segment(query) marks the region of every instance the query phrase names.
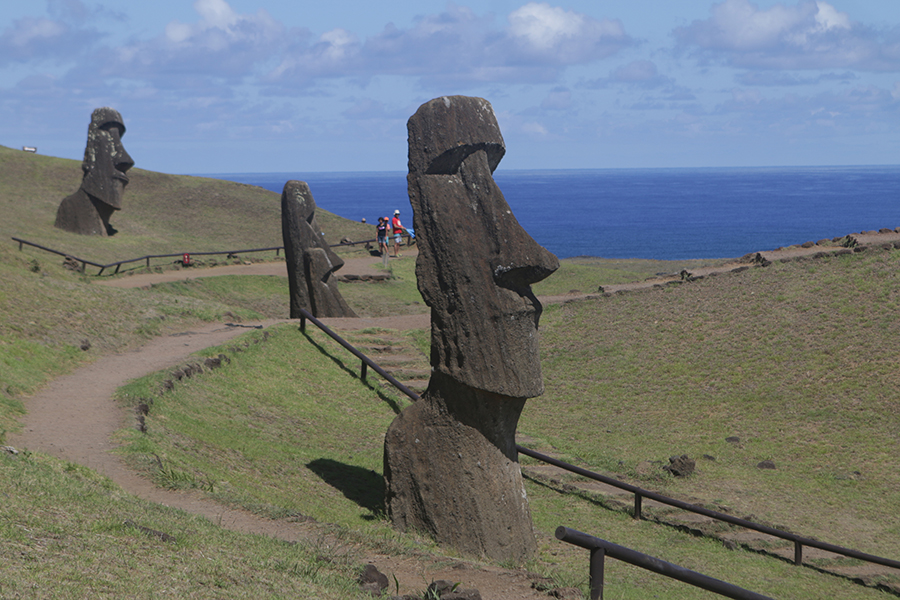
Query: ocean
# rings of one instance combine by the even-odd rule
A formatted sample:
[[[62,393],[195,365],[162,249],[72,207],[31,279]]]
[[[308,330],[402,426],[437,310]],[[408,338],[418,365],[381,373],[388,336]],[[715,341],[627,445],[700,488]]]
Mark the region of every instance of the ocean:
[[[493,176],[521,225],[541,244],[561,258],[584,256],[655,259],[732,258],[752,252],[842,236],[854,232],[900,227],[900,166],[887,166],[548,170],[497,170]],[[255,185],[280,193],[286,181],[296,179],[308,182],[317,206],[348,219],[373,223],[399,208],[404,225],[412,226],[412,212],[406,191],[406,172],[293,173],[214,174],[205,176]]]

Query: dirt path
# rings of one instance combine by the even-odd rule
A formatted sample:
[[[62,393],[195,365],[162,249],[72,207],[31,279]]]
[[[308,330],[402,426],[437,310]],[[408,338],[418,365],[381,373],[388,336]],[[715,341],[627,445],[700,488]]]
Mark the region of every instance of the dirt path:
[[[224,527],[238,532],[261,534],[289,541],[307,540],[334,545],[335,551],[352,552],[360,564],[371,563],[391,579],[398,578],[401,594],[420,592],[432,581],[442,579],[461,583],[461,588],[477,588],[485,599],[547,600],[548,595],[532,589],[532,579],[524,572],[440,556],[422,555],[390,556],[376,553],[366,548],[348,548],[346,540],[329,539],[326,528],[317,524],[269,520],[213,502],[200,494],[162,489],[130,470],[113,452],[112,435],[132,418],[113,401],[114,392],[131,379],[184,363],[191,354],[207,347],[220,345],[253,327],[268,327],[283,320],[238,325],[218,323],[158,338],[135,350],[101,357],[95,362],[53,381],[32,397],[25,399],[27,414],[22,420],[23,432],[8,436],[7,444],[16,448],[41,452],[88,467],[108,477],[126,491],[147,500],[203,516]],[[379,326],[399,329],[428,326],[428,314],[408,317],[389,317],[382,319],[329,319],[331,326],[353,327],[348,321],[357,321],[356,327]],[[108,281],[135,284],[128,287],[142,287],[156,281],[143,275]],[[214,269],[219,274],[230,274],[234,269],[223,267]],[[257,274],[267,272],[259,265],[250,265]],[[154,277],[172,281],[164,274]]]
[[[59,378],[25,401],[27,414],[23,419],[23,432],[8,436],[8,445],[45,453],[86,466],[110,478],[128,492],[147,500],[202,515],[223,526],[239,532],[263,534],[290,541],[321,539],[322,529],[315,525],[268,520],[212,502],[198,494],[163,490],[133,472],[113,453],[113,432],[125,426],[129,417],[112,400],[115,391],[129,380],[183,363],[193,353],[210,346],[220,345],[251,327],[267,327],[281,320],[238,325],[218,323],[158,338],[133,351],[105,356],[71,374]],[[420,591],[432,580],[443,579],[461,583],[463,588],[478,588],[486,599],[547,599],[547,594],[535,591],[527,573],[437,556],[388,556],[364,551],[358,560],[373,564],[383,572],[398,577],[401,593]],[[163,281],[232,274],[285,275],[285,263],[259,263],[134,276],[97,281],[102,285],[121,287],[142,287]],[[428,327],[430,318],[427,314],[371,319],[324,319],[335,330],[377,326],[401,330]],[[837,248],[814,248],[761,252],[762,258],[772,261],[841,250]],[[377,271],[372,267],[377,258],[349,259],[341,274],[364,274]],[[864,244],[900,243],[900,233],[857,235]],[[652,287],[677,278],[672,277],[615,287],[604,292]],[[704,275],[747,267],[747,262],[736,262],[693,274]],[[543,302],[558,302],[591,295],[541,297]],[[402,260],[412,259],[408,247]]]
[[[158,273],[146,273],[98,279],[94,283],[111,287],[130,288],[148,287],[153,284],[207,277],[230,275],[260,275],[287,276],[286,265],[282,260],[277,262],[251,263],[203,268],[186,268]],[[345,265],[338,273],[342,275],[350,274],[355,275],[372,275],[383,274],[374,267],[379,262],[378,258],[373,257],[345,258]]]

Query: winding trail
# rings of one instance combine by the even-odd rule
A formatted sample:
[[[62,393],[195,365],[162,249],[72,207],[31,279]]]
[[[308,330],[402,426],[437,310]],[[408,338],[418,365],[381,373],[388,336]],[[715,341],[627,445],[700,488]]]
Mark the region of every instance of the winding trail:
[[[509,570],[482,563],[426,554],[385,555],[364,547],[348,548],[348,542],[331,537],[321,524],[268,519],[217,503],[196,492],[174,491],[160,488],[129,469],[121,458],[114,453],[113,433],[129,424],[132,415],[118,406],[113,398],[116,390],[132,379],[184,363],[193,353],[208,347],[221,345],[251,328],[263,328],[290,320],[271,320],[255,323],[216,323],[157,338],[134,350],[103,356],[91,364],[58,378],[24,401],[27,413],[22,419],[22,432],[7,435],[7,444],[15,448],[41,452],[88,467],[110,479],[129,493],[149,501],[203,516],[225,528],[242,533],[265,535],[290,542],[309,541],[330,546],[337,552],[352,552],[356,562],[374,564],[381,572],[397,578],[401,595],[420,592],[430,581],[444,579],[461,583],[463,588],[476,588],[486,598],[499,599],[546,600],[548,596],[532,588],[532,580],[525,571]],[[343,328],[378,326],[394,328],[428,327],[429,314],[377,319],[333,319],[328,325]],[[140,275],[103,282],[106,286],[124,282],[131,284],[123,287],[143,287],[156,282]],[[251,265],[258,274],[284,274],[284,263],[275,263],[281,270]],[[212,275],[196,270],[181,273],[181,278]],[[231,274],[236,270],[219,267],[216,274]],[[158,277],[171,281],[168,273]]]
[[[134,350],[101,357],[93,363],[55,380],[24,402],[27,410],[21,433],[8,434],[7,444],[17,448],[38,451],[88,467],[108,477],[127,492],[147,500],[203,516],[224,527],[238,532],[260,534],[288,541],[313,540],[330,543],[322,525],[264,519],[247,512],[218,504],[197,493],[165,490],[131,471],[113,451],[113,433],[126,426],[130,416],[113,401],[114,391],[131,379],[184,363],[190,355],[202,349],[223,344],[251,327],[262,328],[289,320],[272,320],[248,324],[218,323],[160,337]],[[391,556],[375,553],[365,548],[356,548],[358,562],[374,564],[381,572],[395,576],[400,583],[400,594],[421,591],[424,582],[445,578],[478,589],[486,599],[547,600],[547,594],[533,590],[531,577],[523,571],[507,570],[475,562],[428,555]],[[96,284],[120,287],[145,287],[158,282],[231,274],[286,275],[283,262],[196,269],[102,280]],[[377,326],[398,329],[425,328],[429,326],[430,314],[353,319],[324,319],[325,323],[337,330]],[[761,257],[772,262],[843,250],[835,247],[762,251]],[[369,274],[378,272],[373,266],[377,258],[348,259],[341,274]],[[676,280],[677,275],[603,289],[605,293],[648,288]],[[900,244],[900,233],[873,234],[857,235],[861,243],[872,244],[887,243]],[[747,268],[748,262],[734,262],[693,274],[704,275]],[[543,303],[560,302],[597,295],[570,295],[540,298]],[[330,540],[335,547],[347,548],[346,541]],[[404,260],[410,260],[415,253],[406,248]]]

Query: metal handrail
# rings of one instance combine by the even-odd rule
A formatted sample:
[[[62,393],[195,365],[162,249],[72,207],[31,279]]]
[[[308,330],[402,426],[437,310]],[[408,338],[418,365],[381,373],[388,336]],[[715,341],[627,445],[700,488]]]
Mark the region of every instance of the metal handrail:
[[[571,472],[630,492],[635,495],[634,511],[633,515],[635,519],[642,519],[642,501],[644,497],[667,505],[780,538],[794,543],[794,565],[802,565],[802,548],[806,546],[871,563],[900,569],[900,561],[874,555],[812,539],[736,517],[672,498],[578,467],[516,444],[516,452]],[[401,383],[306,310],[301,308],[301,331],[305,331],[305,321],[309,320],[342,346],[362,361],[360,378],[364,380],[369,366],[415,402],[421,397]]]
[[[590,600],[602,600],[604,583],[604,563],[606,555],[630,564],[735,600],[774,600],[768,597],[645,554],[575,530],[561,526],[556,529],[555,536],[559,540],[590,550]]]
[[[21,251],[24,245],[32,246],[42,250],[56,254],[67,258],[71,258],[78,262],[82,262],[82,271],[84,271],[87,264],[100,268],[101,272],[105,267],[97,263],[78,258],[70,254],[62,252],[42,246],[38,244],[21,239],[16,237],[12,237],[13,240],[19,243],[19,250]]]
[[[107,264],[101,264],[74,256],[74,255],[56,250],[25,240],[16,237],[12,237],[13,240],[19,243],[19,250],[22,250],[23,245],[27,245],[65,257],[69,257],[78,262],[82,263],[82,272],[87,264],[99,268],[98,276],[102,274],[104,270],[114,266],[116,267],[114,274],[118,273],[121,266],[125,264],[141,261],[146,261],[146,265],[149,269],[150,263],[150,259],[178,257],[187,254],[193,256],[218,255],[222,254],[229,255],[244,254],[253,252],[276,251],[276,257],[284,246],[251,249],[223,251],[195,252],[183,252],[167,254],[146,255],[141,257],[114,262]]]
[[[802,565],[802,547],[806,546],[884,566],[900,569],[900,561],[890,559],[819,541],[736,517],[662,495],[564,462],[517,445],[517,450],[521,453],[541,461],[594,480],[634,493],[635,497],[634,519],[641,519],[641,501],[643,497],[674,507],[777,537],[794,543],[794,564]]]
[[[354,355],[361,360],[360,379],[365,380],[369,366],[399,390],[415,401],[421,397],[399,381],[361,352],[315,317],[306,309],[300,308],[301,319],[300,330],[305,333],[305,324],[308,319],[325,333]]]
[[[65,257],[69,257],[82,264],[82,272],[89,265],[99,268],[98,276],[102,275],[105,270],[114,266],[116,267],[114,274],[118,274],[122,265],[146,260],[146,267],[150,268],[150,259],[179,257],[187,254],[191,256],[222,255],[234,255],[255,252],[275,251],[277,257],[284,246],[238,250],[198,252],[183,252],[167,254],[146,255],[141,257],[113,262],[105,265],[84,259],[25,240],[15,237],[11,238],[18,243],[20,252],[24,244]],[[360,244],[369,244],[377,241],[373,239],[335,244],[331,244],[330,247],[352,246]]]

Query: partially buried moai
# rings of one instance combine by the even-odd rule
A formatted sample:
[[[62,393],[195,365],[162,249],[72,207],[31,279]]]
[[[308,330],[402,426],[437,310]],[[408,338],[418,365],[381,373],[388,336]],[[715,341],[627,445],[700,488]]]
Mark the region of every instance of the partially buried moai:
[[[82,165],[83,179],[79,190],[62,200],[57,212],[55,227],[78,234],[107,236],[115,234],[116,230],[110,224],[110,217],[116,211],[121,209],[124,189],[128,182],[127,171],[134,166],[134,162],[123,146],[121,139],[126,130],[120,112],[104,106],[93,111]]]
[[[543,393],[537,330],[542,307],[529,286],[549,276],[560,266],[557,257],[538,244],[519,225],[492,176],[506,150],[491,104],[482,98],[455,96],[435,99],[421,106],[408,122],[409,158],[408,191],[413,210],[419,254],[416,265],[418,288],[431,310],[431,379],[422,399],[402,412],[390,426],[385,441],[386,508],[396,528],[423,531],[465,553],[520,563],[533,555],[536,544],[516,450],[515,429],[526,399]]]
[[[344,261],[329,247],[315,218],[316,204],[306,182],[292,180],[285,184],[281,199],[283,241],[287,266],[290,298],[290,318],[301,318],[300,308],[307,309],[314,317],[356,317],[355,313],[346,303],[338,290],[334,273],[344,265]]]

